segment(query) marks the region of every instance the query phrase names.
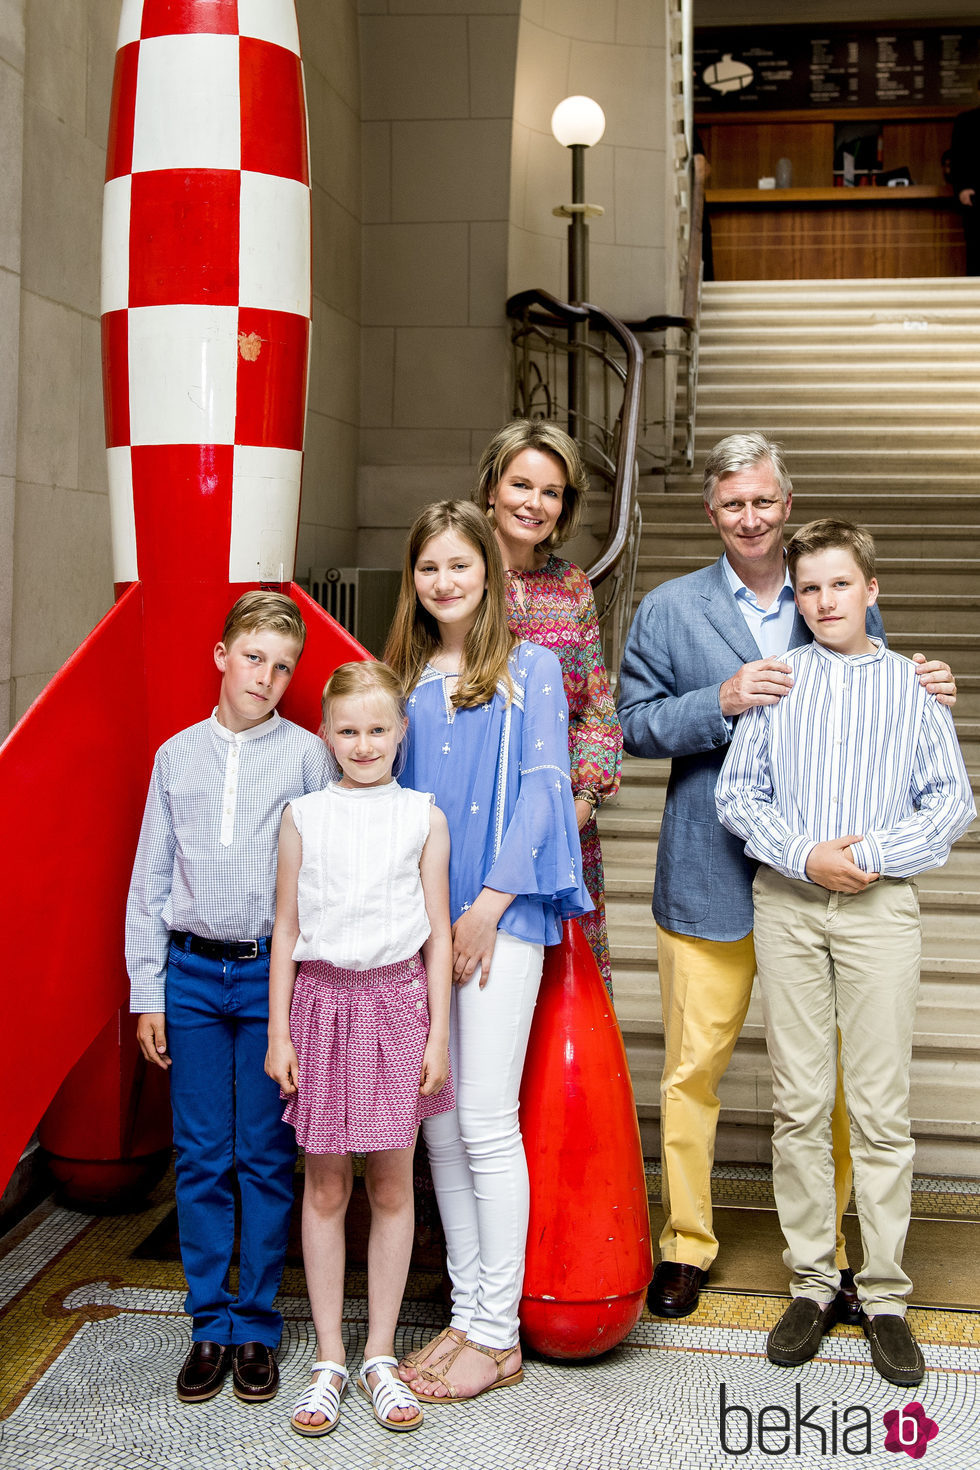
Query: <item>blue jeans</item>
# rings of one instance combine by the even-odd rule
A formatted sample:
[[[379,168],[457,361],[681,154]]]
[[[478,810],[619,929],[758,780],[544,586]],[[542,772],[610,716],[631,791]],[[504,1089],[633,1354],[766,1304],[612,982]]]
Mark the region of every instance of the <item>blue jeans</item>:
[[[293,1197],[293,1174],[296,1154],[295,1133],[282,1120],[278,1085],[263,1072],[267,1045],[269,955],[252,960],[223,962],[186,951],[171,943],[166,992],[166,1020],[171,1066],[171,1096],[176,1151],[176,1189],[182,1262],[189,1288],[184,1308],[193,1318],[193,1340],[235,1345],[257,1340],[275,1349],[281,1338],[282,1318],[273,1306],[283,1271]],[[228,1289],[235,1234],[234,1173],[242,1195],[238,1299]]]

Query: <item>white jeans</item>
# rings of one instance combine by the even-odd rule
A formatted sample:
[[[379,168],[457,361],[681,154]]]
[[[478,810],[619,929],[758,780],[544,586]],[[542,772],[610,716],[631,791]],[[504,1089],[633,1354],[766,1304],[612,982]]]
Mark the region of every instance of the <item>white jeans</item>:
[[[453,1288],[452,1325],[481,1344],[499,1349],[517,1344],[518,1310],[523,1280],[529,1205],[528,1175],[518,1116],[519,1092],[530,1027],[543,965],[543,947],[498,932],[487,986],[479,989],[480,970],[462,987],[453,987],[450,1045],[457,1110],[424,1119],[422,1125],[447,1244],[448,1268]]]

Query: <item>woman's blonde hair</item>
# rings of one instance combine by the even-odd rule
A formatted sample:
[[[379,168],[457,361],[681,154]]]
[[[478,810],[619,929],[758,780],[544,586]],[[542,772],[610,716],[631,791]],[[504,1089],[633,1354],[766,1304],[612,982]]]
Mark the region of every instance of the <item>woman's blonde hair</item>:
[[[552,533],[539,544],[540,550],[551,551],[576,535],[585,507],[589,482],[576,442],[558,425],[548,420],[517,419],[503,426],[486,446],[478,466],[478,484],[473,498],[494,525],[494,518],[490,499],[513,458],[528,448],[552,455],[562,465],[565,481],[561,511]]]
[[[439,623],[420,605],[415,586],[415,568],[422,551],[433,538],[451,531],[471,545],[484,561],[487,587],[474,624],[465,639],[461,674],[451,699],[456,708],[472,707],[493,699],[499,681],[511,693],[513,689],[507,662],[515,641],[506,618],[503,566],[500,551],[487,518],[476,505],[466,501],[443,501],[424,507],[409,530],[397,607],[383,655],[409,691],[416,686],[429,659],[441,646]]]

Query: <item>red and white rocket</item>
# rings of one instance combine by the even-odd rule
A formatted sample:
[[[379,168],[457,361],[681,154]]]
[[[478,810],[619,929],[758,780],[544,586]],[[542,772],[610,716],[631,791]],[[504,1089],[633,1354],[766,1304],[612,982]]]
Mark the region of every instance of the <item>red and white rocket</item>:
[[[264,583],[280,587],[301,604],[310,634],[284,710],[315,729],[322,683],[336,663],[365,652],[293,583],[303,450],[311,316],[311,198],[303,75],[294,0],[122,0],[111,110],[103,214],[102,287],[103,374],[113,556],[117,601],[0,747],[0,800],[15,860],[10,880],[0,1106],[5,1123],[0,1151],[0,1186],[7,1179],[53,1093],[81,1057],[42,1126],[42,1142],[57,1155],[82,1162],[66,1167],[80,1193],[106,1194],[132,1174],[104,1161],[161,1151],[168,1142],[130,1039],[122,940],[125,898],[152,755],[164,738],[211,711],[216,689],[210,654],[228,607],[241,592]]]

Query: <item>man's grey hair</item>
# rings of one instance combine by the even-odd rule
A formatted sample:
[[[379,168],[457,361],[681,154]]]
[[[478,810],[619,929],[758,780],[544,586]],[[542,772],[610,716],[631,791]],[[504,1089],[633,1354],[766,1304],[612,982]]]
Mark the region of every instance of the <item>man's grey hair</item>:
[[[750,468],[764,459],[771,463],[783,500],[787,499],[792,490],[792,483],[783,460],[781,446],[759,430],[728,435],[717,443],[708,454],[704,467],[704,504],[711,508],[716,487],[721,478]]]

